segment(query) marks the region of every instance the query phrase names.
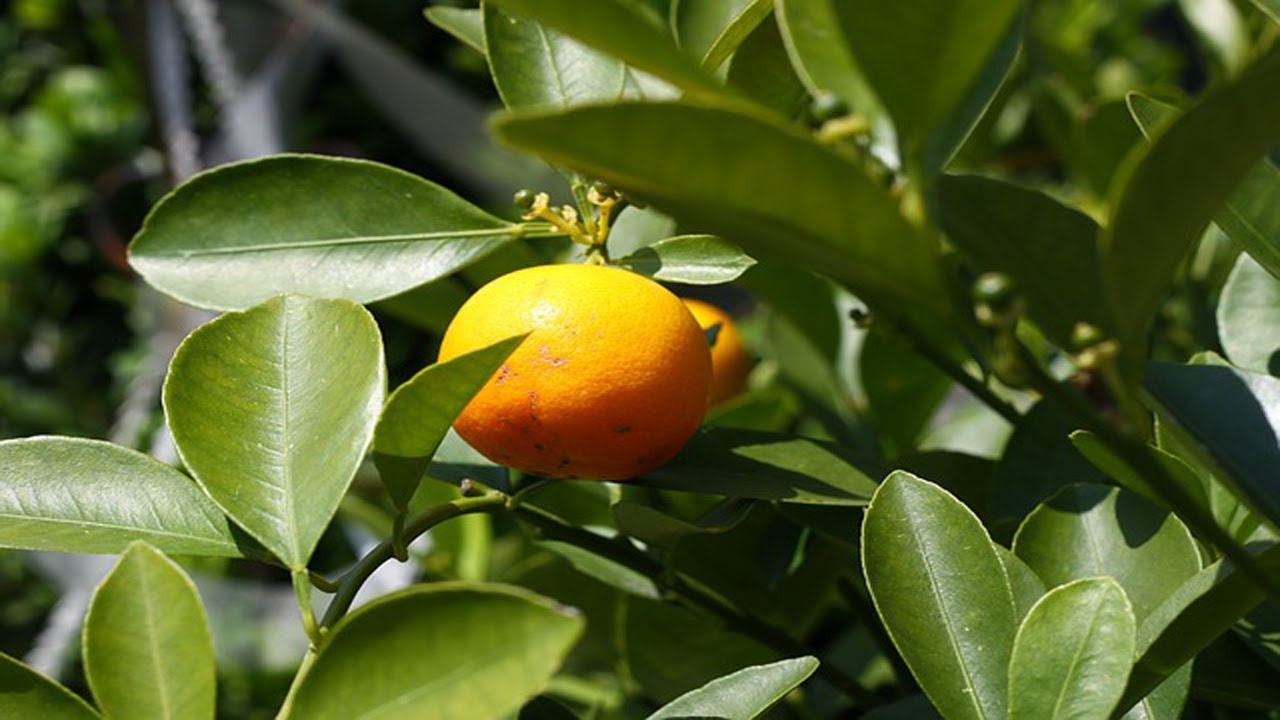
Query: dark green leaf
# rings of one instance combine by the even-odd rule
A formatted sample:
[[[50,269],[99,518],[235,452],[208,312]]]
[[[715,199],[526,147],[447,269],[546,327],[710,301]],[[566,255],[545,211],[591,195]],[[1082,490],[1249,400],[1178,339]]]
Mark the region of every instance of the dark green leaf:
[[[1009,718],[1033,720],[1109,716],[1119,701],[1131,666],[1135,642],[1136,620],[1123,590],[1112,578],[1094,578],[1074,581],[1051,590],[1031,610],[1018,631],[1009,668]]]
[[[62,437],[40,437],[0,442],[0,547],[80,553],[120,553],[132,540],[143,540],[174,554],[235,557],[243,554],[227,518],[190,478],[151,457],[106,442]]]
[[[1247,254],[1241,253],[1222,291],[1217,311],[1218,332],[1224,351],[1233,364],[1245,370],[1280,376],[1280,281]],[[1280,232],[1275,237],[1280,240]]]
[[[728,0],[709,2],[701,0],[674,0],[672,7],[676,37],[683,48],[701,58],[700,65],[705,72],[714,72],[772,12],[774,0]]]
[[[428,21],[481,54],[486,53],[483,15],[481,10],[473,8],[463,8],[444,6],[433,6],[427,8],[424,13]]]
[[[1018,0],[919,0],[909,3],[886,3],[873,0],[849,0],[834,5],[855,60],[893,119],[900,140],[906,148],[920,148],[927,133],[940,125],[947,116],[955,112],[979,79],[1017,19],[1023,3]]]
[[[226,314],[194,331],[176,351],[164,387],[163,398],[169,426],[180,455],[197,480],[224,511],[289,567],[302,570],[332,517],[370,443],[385,393],[382,345],[377,324],[365,309],[346,300],[320,300],[284,295],[244,312]]]
[[[1008,442],[994,472],[992,499],[992,520],[1020,520],[1031,510],[1070,483],[1100,480],[1101,474],[1074,449],[1069,436],[1075,428],[1074,424],[1055,404],[1041,401],[1024,415]]]
[[[626,71],[624,64],[616,58],[603,54],[533,20],[509,16],[490,1],[483,5],[484,18],[483,27],[491,72],[500,96],[508,108],[533,107],[564,107],[596,101],[615,100],[622,96]]]
[[[735,245],[718,237],[709,235],[682,235],[665,239],[637,250],[630,254],[617,260],[617,265],[661,281],[701,285],[725,283],[734,280],[754,264],[754,260]]]
[[[829,93],[843,100],[851,110],[871,120],[882,114],[880,104],[854,60],[839,20],[836,0],[777,0],[777,18],[783,41],[798,75],[810,93],[816,97]]]
[[[508,339],[448,361],[425,368],[391,394],[377,424],[373,441],[374,461],[392,500],[401,511],[407,507],[431,459],[456,418],[525,337],[521,336]]]
[[[1145,358],[1146,331],[1171,282],[1174,271],[1234,189],[1265,154],[1280,143],[1280,93],[1272,92],[1280,83],[1280,51],[1266,56],[1235,80],[1209,91],[1201,100],[1157,133],[1150,145],[1131,154],[1115,183],[1112,218],[1102,237],[1104,283],[1118,327],[1123,353],[1122,370],[1131,381],[1139,378]],[[1228,135],[1221,134],[1224,127],[1232,128]]]
[[[713,681],[672,701],[647,718],[650,720],[675,720],[679,718],[732,718],[736,720],[750,720],[765,712],[811,675],[818,667],[819,661],[812,657],[802,657],[759,666],[748,667]]]
[[[801,111],[808,97],[806,90],[793,69],[776,22],[766,20],[758,25],[743,41],[730,60],[727,75],[727,82],[752,100],[789,118],[794,117]]]
[[[527,591],[508,586],[437,582],[388,595],[357,610],[337,624],[312,665],[301,675],[281,717],[313,720],[369,718],[414,720],[426,712],[435,717],[483,720],[504,718],[544,689],[583,630],[583,620],[575,613]]]
[[[566,706],[557,701],[545,696],[539,696],[534,698],[523,707],[522,707],[516,720],[577,720],[577,716]]]
[[[1176,424],[1196,446],[1195,450],[1215,468],[1215,478],[1230,483],[1240,498],[1274,525],[1280,524],[1280,486],[1275,481],[1275,468],[1280,466],[1280,445],[1277,441],[1277,430],[1280,426],[1280,379],[1217,365],[1182,365],[1153,362],[1148,369],[1146,387],[1159,408],[1161,419]]]
[[[1045,594],[1047,590],[1044,583],[1036,573],[1024,562],[1010,551],[1000,545],[996,545],[996,550],[1002,563],[1011,588],[1015,604],[1017,622],[1021,623],[1031,609]]]
[[[1039,192],[994,179],[975,176],[945,175],[938,179],[937,194],[943,225],[950,239],[973,260],[978,271],[999,271],[1011,277],[1027,303],[1029,315],[1052,341],[1065,348],[1071,348],[1071,333],[1076,323],[1084,321],[1104,330],[1111,326],[1103,297],[1097,249],[1098,225],[1087,216]]]
[[[586,4],[573,0],[487,0],[518,17],[535,19],[543,26],[554,29],[591,47],[614,56],[634,67],[663,79],[690,93],[720,95],[725,93],[709,76],[702,72],[697,63],[679,49],[663,27],[646,16],[633,5],[619,0],[597,0]]]
[[[0,653],[0,716],[14,718],[47,718],[61,720],[91,720],[99,717],[98,713],[83,700],[69,690],[8,655]]]
[[[536,152],[552,163],[568,166],[608,182],[694,226],[743,244],[749,252],[781,256],[817,269],[846,284],[866,301],[885,303],[884,311],[902,312],[923,305],[945,306],[937,242],[904,220],[894,199],[859,167],[818,144],[814,139],[759,112],[678,102],[583,107],[560,113],[506,115],[495,124],[496,133],[513,145]]]
[[[1252,0],[1254,5],[1273,20],[1280,24],[1280,0]]]
[[[924,695],[918,694],[877,706],[862,716],[863,720],[941,720],[941,716]]]
[[[187,303],[217,309],[244,309],[279,294],[292,292],[366,302],[389,297],[453,272],[514,237],[517,228],[476,208],[444,188],[394,168],[366,161],[302,155],[283,155],[219,167],[195,176],[161,200],[153,209],[129,249],[131,265],[154,287]]]
[[[1200,569],[1200,556],[1194,540],[1186,528],[1176,517],[1147,500],[1121,489],[1095,484],[1078,484],[1067,487],[1027,516],[1015,538],[1013,550],[1051,588],[1079,579],[1103,576],[1113,576],[1124,589],[1139,621],[1143,620]]]
[[[628,483],[633,485],[748,498],[820,505],[864,505],[875,491],[874,470],[867,474],[865,460],[854,456],[840,445],[793,436],[726,428],[705,428],[695,435],[680,453],[668,464]]]
[[[1222,705],[1262,710],[1280,709],[1280,677],[1274,668],[1264,663],[1257,662],[1258,658],[1243,641],[1231,634],[1225,634],[1211,644],[1197,656],[1193,673],[1193,691],[1197,697]]]
[[[1157,501],[1161,500],[1159,493],[1150,486],[1145,479],[1109,448],[1094,434],[1087,431],[1074,431],[1070,437],[1077,450],[1096,467],[1127,490]],[[1194,471],[1178,458],[1158,448],[1150,448],[1149,452],[1164,466],[1170,476],[1194,502],[1206,509],[1210,507],[1210,501],[1204,485]]]
[[[998,718],[1006,716],[1009,660],[1017,627],[1015,604],[1009,581],[994,546],[977,517],[941,488],[898,470],[885,479],[866,512],[862,533],[862,561],[872,598],[890,636],[930,700],[949,718]]]
[[[1266,158],[1253,166],[1235,188],[1214,217],[1214,221],[1222,231],[1243,248],[1272,275],[1280,278],[1280,170]],[[1178,108],[1133,92],[1128,99],[1130,112],[1148,136],[1156,136],[1162,128],[1178,115]]]
[[[653,580],[638,572],[595,553],[572,544],[556,541],[541,541],[539,545],[568,561],[576,570],[609,586],[643,598],[656,599],[661,598],[661,591]]]
[[[720,504],[696,523],[687,522],[640,503],[623,500],[613,504],[611,508],[618,528],[622,533],[646,543],[671,548],[680,538],[690,535],[706,533],[721,533],[733,528],[744,519],[752,506],[751,501],[733,499]]]
[[[99,586],[88,609],[83,632],[83,653],[86,678],[101,709],[108,717],[183,720],[215,717],[216,675],[214,648],[205,613],[194,584],[182,569],[158,551],[142,542],[132,543],[113,570]]]
[[[877,427],[888,442],[891,454],[901,454],[911,450],[953,385],[953,381],[933,364],[895,339],[881,332],[870,332],[866,338],[858,357],[860,378]]]

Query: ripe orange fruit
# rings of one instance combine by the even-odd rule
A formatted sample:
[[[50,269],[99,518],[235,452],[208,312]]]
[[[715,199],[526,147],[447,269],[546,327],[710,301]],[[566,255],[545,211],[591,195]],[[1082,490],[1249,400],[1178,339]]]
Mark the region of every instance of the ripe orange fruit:
[[[711,349],[713,368],[713,378],[709,404],[714,406],[743,393],[751,366],[751,360],[743,345],[741,336],[732,318],[718,307],[698,300],[685,298],[684,303],[704,330],[717,323],[721,326],[714,345]]]
[[[711,356],[704,333],[676,296],[651,280],[623,269],[584,265],[553,265],[522,269],[495,279],[478,290],[460,309],[444,335],[439,358],[442,362],[517,334],[530,333],[453,424],[463,438],[490,460],[528,472],[551,477],[620,480],[650,471],[673,457],[699,426],[705,413],[711,378]]]

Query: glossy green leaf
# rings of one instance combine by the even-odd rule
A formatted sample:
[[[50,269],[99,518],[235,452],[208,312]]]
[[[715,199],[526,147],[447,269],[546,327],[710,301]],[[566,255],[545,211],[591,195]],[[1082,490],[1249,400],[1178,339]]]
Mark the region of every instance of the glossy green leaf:
[[[1262,159],[1253,166],[1235,188],[1214,216],[1214,221],[1220,229],[1243,248],[1274,276],[1280,277],[1280,170],[1270,160]],[[1129,109],[1143,131],[1150,137],[1158,135],[1160,129],[1178,116],[1179,108],[1133,92],[1128,98]]]
[[[1176,517],[1145,499],[1121,489],[1095,484],[1076,484],[1067,487],[1027,516],[1015,537],[1013,550],[1050,588],[1080,579],[1103,576],[1114,577],[1125,590],[1137,618],[1143,620],[1184,582],[1200,570],[1200,556],[1194,540],[1187,529]]]
[[[0,547],[80,553],[120,553],[132,540],[143,540],[174,554],[236,557],[243,553],[227,518],[190,478],[151,457],[106,442],[64,437],[38,437],[0,442]]]
[[[1280,487],[1275,478],[1275,469],[1280,461],[1280,443],[1277,439],[1277,430],[1280,426],[1280,379],[1219,365],[1182,365],[1152,362],[1147,371],[1146,388],[1157,405],[1162,420],[1174,423],[1195,446],[1195,450],[1214,467],[1216,478],[1230,483],[1240,498],[1274,525],[1280,524]]]
[[[765,712],[803,682],[817,669],[819,662],[816,658],[806,656],[758,666],[748,667],[713,681],[672,701],[649,716],[647,720],[675,720],[679,718],[732,718],[736,720],[751,720]]]
[[[919,0],[909,3],[886,3],[873,0],[849,0],[834,5],[855,61],[893,119],[901,142],[907,147],[918,146],[927,134],[960,106],[1017,19],[1022,3],[1018,0]]]
[[[574,612],[527,591],[508,586],[453,583],[436,583],[391,594],[356,610],[336,626],[313,663],[302,675],[281,717],[314,720],[368,718],[413,720],[425,716],[479,720],[504,718],[543,690],[583,630],[583,620]]]
[[[572,544],[558,541],[541,541],[539,546],[567,560],[576,570],[609,586],[637,596],[656,600],[661,597],[661,590],[652,579],[612,560]]]
[[[304,155],[282,155],[227,165],[194,176],[155,205],[129,249],[130,263],[150,285],[178,299],[197,306],[228,310],[248,308],[278,294],[296,293],[366,302],[389,297],[453,272],[516,236],[517,228],[478,209],[442,187],[397,169],[367,161]]]
[[[473,8],[463,8],[438,5],[426,8],[424,15],[431,23],[481,54],[486,54],[483,11]]]
[[[714,72],[769,15],[773,8],[774,0],[674,0],[672,7],[673,28],[678,42],[684,50],[699,58],[703,71]]]
[[[406,509],[430,461],[456,418],[523,340],[524,336],[507,339],[443,363],[434,364],[420,371],[390,395],[376,426],[373,442],[374,459],[384,485],[398,509]]]
[[[1002,563],[1010,585],[1015,605],[1017,622],[1021,623],[1031,609],[1045,594],[1047,590],[1045,584],[1029,566],[1009,550],[996,544],[996,550]]]
[[[945,175],[938,179],[936,190],[943,226],[952,242],[972,259],[977,270],[1004,272],[1016,282],[1019,293],[1026,299],[1028,313],[1046,335],[1061,347],[1068,348],[1075,323],[1086,322],[1103,329],[1110,327],[1098,269],[1097,236],[1100,228],[1091,218],[1037,191],[994,179],[977,176]]]
[[[871,89],[854,59],[837,14],[837,0],[776,0],[776,12],[781,35],[800,80],[812,95],[833,94],[845,102],[851,110],[865,117],[873,119],[882,113],[880,102]]]
[[[546,28],[534,20],[510,16],[488,1],[483,6],[484,20],[483,24],[491,74],[500,96],[508,108],[533,107],[563,107],[596,101],[616,100],[623,95],[626,67],[620,60],[592,49],[553,29]]]
[[[715,236],[707,235],[682,235],[665,239],[637,250],[615,261],[617,265],[661,281],[700,285],[720,284],[735,280],[756,262],[734,244]]]
[[[380,334],[372,316],[360,306],[345,300],[318,300],[297,296],[280,296],[244,312],[226,314],[194,331],[175,352],[164,387],[163,400],[169,426],[179,453],[194,476],[224,511],[290,568],[303,569],[351,481],[371,441],[384,396],[386,383]]]
[[[1070,437],[1074,446],[1096,467],[1127,490],[1144,496],[1151,500],[1160,501],[1160,494],[1138,473],[1108,447],[1095,434],[1085,431],[1074,431]],[[1195,472],[1182,460],[1158,448],[1149,448],[1149,452],[1164,466],[1169,475],[1193,501],[1204,508],[1210,508],[1210,499],[1205,486]]]
[[[1218,333],[1224,351],[1233,364],[1245,370],[1280,376],[1280,279],[1270,273],[1248,254],[1241,253],[1222,291],[1217,310]]]
[[[1162,454],[1158,455],[1166,462],[1174,478],[1185,484],[1185,472],[1189,469],[1204,489],[1207,505],[1216,523],[1230,534],[1239,544],[1244,545],[1251,540],[1261,524],[1261,520],[1211,468],[1212,463],[1202,460],[1202,454],[1194,449],[1195,442],[1187,438],[1185,432],[1174,426],[1157,418],[1156,427],[1157,442]],[[1198,499],[1198,493],[1188,490],[1190,497]]]
[[[696,434],[679,454],[667,464],[641,477],[630,480],[628,484],[654,488],[807,504],[830,505],[865,505],[875,491],[877,471],[843,446],[795,436],[727,428],[705,428]]]
[[[975,515],[941,488],[902,471],[891,474],[882,484],[866,512],[862,530],[862,560],[868,587],[885,627],[922,689],[947,718],[1001,718],[1007,714],[1008,665],[1017,626],[1015,603],[1006,573],[990,538]]]
[[[558,31],[596,50],[607,53],[638,69],[652,74],[686,91],[697,94],[720,95],[725,93],[709,76],[701,71],[697,62],[681,51],[663,27],[632,4],[618,0],[599,0],[585,4],[574,0],[488,0],[516,17],[535,19],[542,25]]]
[[[1092,578],[1072,582],[1050,591],[1033,607],[1018,630],[1009,667],[1009,719],[1056,720],[1060,718],[1106,718],[1121,698],[1132,662],[1137,621],[1122,588],[1111,578]]]
[[[778,23],[765,19],[746,37],[729,61],[726,81],[752,100],[789,118],[797,116],[808,101],[807,91],[793,69],[778,27]]]
[[[95,593],[87,612],[82,640],[86,676],[98,705],[108,717],[150,719],[189,720],[214,717],[216,672],[214,649],[205,612],[194,584],[180,567],[151,547],[141,542],[132,544]]]
[[[574,109],[562,113],[514,114],[500,118],[494,129],[508,143],[540,154],[549,161],[599,177],[683,221],[741,244],[753,255],[771,253],[822,271],[845,284],[866,301],[885,303],[884,311],[900,312],[922,305],[945,306],[936,242],[905,221],[892,197],[854,164],[816,143],[812,138],[761,113],[681,102],[631,103]]]
[[[1232,192],[1264,155],[1280,142],[1280,94],[1272,92],[1280,83],[1280,52],[1269,54],[1230,83],[1221,84],[1156,134],[1151,144],[1132,153],[1115,182],[1112,218],[1102,236],[1104,284],[1117,324],[1123,352],[1122,371],[1132,380],[1139,378],[1146,353],[1146,330],[1170,286],[1175,269]],[[1221,134],[1224,127],[1232,128],[1228,135]]]
[[[1168,677],[1186,665],[1200,652],[1264,599],[1266,595],[1249,577],[1227,561],[1218,561],[1187,580],[1139,625],[1136,662],[1120,706],[1126,709],[1146,696]],[[1273,543],[1259,543],[1248,548],[1260,566],[1273,573],[1280,568],[1280,546]]]
[[[6,654],[0,653],[0,716],[15,718],[56,718],[60,720],[91,720],[101,716],[83,700],[66,688]]]

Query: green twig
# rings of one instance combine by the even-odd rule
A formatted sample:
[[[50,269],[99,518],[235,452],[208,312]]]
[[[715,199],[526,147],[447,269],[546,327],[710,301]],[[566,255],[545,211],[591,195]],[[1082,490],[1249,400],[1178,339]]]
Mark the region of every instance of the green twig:
[[[539,529],[548,538],[566,542],[613,561],[645,576],[656,583],[665,584],[665,590],[688,605],[717,618],[729,629],[752,638],[785,656],[816,655],[813,650],[784,631],[732,605],[678,573],[668,573],[661,563],[628,543],[616,541],[570,525],[554,515],[538,508],[527,505],[521,505],[511,509],[517,516]],[[833,662],[822,662],[816,672],[864,709],[880,704],[882,700],[853,677],[840,670]]]
[[[358,561],[356,565],[339,579],[334,597],[324,615],[319,627],[323,630],[331,628],[346,614],[361,586],[381,565],[393,558],[393,544],[390,539],[381,543]],[[406,524],[403,535],[406,545],[438,524],[454,517],[479,512],[490,512],[504,507],[508,499],[505,494],[494,491],[481,496],[463,498],[432,507]]]
[[[954,361],[929,338],[908,321],[888,318],[890,324],[910,347],[962,386],[977,398],[1012,424],[1016,425],[1022,420],[1022,414],[1012,405],[998,396],[982,379],[975,377]]]
[[[312,603],[311,594],[312,587],[310,573],[304,569],[291,571],[291,576],[293,587],[302,617],[304,628],[312,647],[318,647],[320,640],[321,634],[317,625]]]
[[[310,582],[313,587],[325,593],[331,594],[336,592],[337,586],[336,582],[327,578],[320,574],[310,570],[308,574]]]
[[[402,563],[407,561],[409,557],[408,549],[407,547],[408,543],[405,538],[405,525],[407,518],[407,511],[403,509],[398,509],[395,513],[392,519],[392,528],[390,538],[392,553],[393,558]]]

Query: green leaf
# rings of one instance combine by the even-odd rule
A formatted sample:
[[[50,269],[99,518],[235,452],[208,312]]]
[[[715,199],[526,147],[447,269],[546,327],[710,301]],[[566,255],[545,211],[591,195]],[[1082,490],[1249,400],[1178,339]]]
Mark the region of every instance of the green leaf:
[[[1009,719],[1055,720],[1059,718],[1107,717],[1115,708],[1123,692],[1133,658],[1136,624],[1133,612],[1122,588],[1111,578],[1095,578],[1075,581],[1052,590],[1033,607],[1018,630],[1009,667]]]
[[[621,61],[590,48],[555,30],[546,28],[537,21],[509,16],[490,1],[483,4],[484,19],[483,26],[491,73],[500,96],[508,108],[533,107],[566,107],[576,104],[619,99],[623,93],[626,68]]]
[[[1079,579],[1103,576],[1113,576],[1125,590],[1137,618],[1143,620],[1184,582],[1200,570],[1200,556],[1194,540],[1187,529],[1176,517],[1147,500],[1121,489],[1095,484],[1076,484],[1067,487],[1027,516],[1015,536],[1013,551],[1051,588]]]
[[[1173,476],[1184,483],[1186,469],[1190,469],[1198,480],[1206,495],[1205,501],[1216,523],[1230,534],[1239,544],[1244,545],[1251,539],[1261,524],[1260,518],[1223,482],[1216,476],[1208,463],[1201,460],[1203,453],[1194,450],[1195,442],[1187,438],[1183,431],[1157,418],[1156,427],[1156,439],[1162,454],[1158,456],[1165,460]],[[1198,492],[1188,490],[1191,497],[1198,499]]]
[[[61,720],[95,719],[99,717],[98,713],[83,700],[66,688],[6,654],[0,653],[0,716],[15,718],[54,718]]]
[[[1087,431],[1075,431],[1070,436],[1073,445],[1096,467],[1127,490],[1160,502],[1160,494],[1148,484],[1145,478],[1131,468],[1124,460],[1119,457],[1094,434]],[[1148,450],[1165,468],[1169,475],[1195,503],[1206,509],[1211,508],[1210,499],[1205,486],[1195,472],[1183,461],[1159,448],[1152,447]]]
[[[350,301],[281,296],[243,312],[226,314],[194,331],[175,352],[164,387],[163,400],[170,429],[181,458],[199,482],[224,511],[291,569],[302,569],[332,517],[370,443],[384,397],[386,383],[379,329],[368,311]]]
[[[1257,662],[1258,658],[1244,642],[1229,633],[1220,637],[1201,653],[1194,664],[1193,687],[1197,697],[1221,705],[1261,710],[1280,709],[1280,677],[1274,668],[1264,663]]]
[[[978,271],[999,271],[1011,277],[1027,303],[1028,314],[1059,347],[1071,348],[1071,332],[1077,322],[1087,322],[1105,331],[1111,324],[1102,294],[1097,247],[1098,226],[1091,218],[1041,193],[999,180],[977,176],[943,175],[937,182],[937,195],[943,226],[951,240],[974,261]]]
[[[872,332],[867,335],[858,357],[858,371],[876,427],[890,446],[891,456],[911,451],[953,385],[953,381],[933,364],[895,339],[882,332]]]
[[[900,139],[905,148],[920,147],[927,133],[938,126],[964,102],[1020,14],[1021,0],[919,0],[909,3],[886,3],[873,0],[849,0],[834,4],[840,23],[856,62],[893,119]]]
[[[865,505],[875,491],[877,470],[865,471],[866,462],[839,445],[795,436],[726,428],[703,428],[671,462],[641,477],[628,481],[629,485],[796,503],[826,505]]]
[[[829,93],[844,101],[852,111],[872,120],[883,113],[880,103],[854,60],[838,16],[837,0],[776,0],[776,14],[783,41],[800,80],[814,97]]]
[[[702,285],[720,284],[735,280],[756,262],[734,244],[715,236],[707,235],[682,235],[665,239],[637,250],[615,261],[617,265],[660,281]]]
[[[403,510],[407,508],[433,456],[456,418],[523,340],[525,335],[500,341],[487,347],[423,369],[394,391],[388,399],[376,426],[373,442],[373,456],[383,483],[397,508]]]
[[[367,161],[304,155],[283,155],[227,165],[196,175],[156,204],[129,248],[130,263],[150,285],[178,299],[197,306],[226,310],[245,309],[278,294],[295,293],[368,302],[395,295],[453,272],[516,236],[519,228],[483,212],[442,187],[396,169]]]
[[[107,442],[65,437],[37,437],[0,442],[0,547],[50,551],[112,554],[121,552],[132,540],[143,540],[174,554],[237,557],[243,552],[227,518],[190,478],[153,458]]]
[[[611,510],[620,532],[648,544],[672,548],[681,538],[691,535],[710,533],[714,534],[728,531],[744,520],[753,506],[751,501],[734,498],[719,504],[695,523],[687,522],[640,503],[623,500],[612,504]]]
[[[1021,623],[1031,609],[1045,594],[1047,590],[1044,583],[1036,573],[1024,562],[1010,551],[1002,546],[996,545],[996,550],[1002,563],[1012,591],[1018,622]]]
[[[673,28],[678,44],[687,52],[699,58],[702,69],[707,72],[714,72],[760,24],[769,15],[773,8],[774,0],[674,0],[671,11]]]
[[[1018,522],[1031,510],[1070,483],[1101,479],[1100,473],[1076,451],[1070,440],[1070,434],[1076,429],[1073,421],[1051,402],[1040,402],[1024,415],[1006,445],[993,474],[992,519],[996,521],[1007,520]]]
[[[647,720],[674,720],[678,718],[733,718],[737,720],[751,720],[765,712],[803,682],[818,668],[819,662],[816,658],[807,656],[746,668],[717,679],[676,699],[649,716]]]
[[[898,470],[883,482],[866,512],[862,530],[862,559],[868,587],[884,625],[924,692],[947,718],[1000,718],[1006,715],[1008,682],[1007,669],[1017,626],[1015,604],[1010,585],[994,546],[977,517],[940,487]]]
[[[1280,93],[1272,92],[1280,83],[1280,51],[1266,56],[1231,82],[1219,86],[1156,134],[1151,144],[1131,153],[1114,184],[1111,220],[1103,234],[1102,251],[1104,283],[1117,324],[1122,348],[1122,370],[1131,381],[1140,377],[1145,356],[1147,329],[1173,279],[1174,270],[1236,187],[1263,156],[1280,142]],[[1232,129],[1228,136],[1221,133],[1224,126]]]
[[[205,613],[194,584],[180,567],[144,542],[132,543],[114,568],[97,589],[87,611],[83,636],[83,652],[86,676],[96,701],[106,716],[124,718],[153,718],[178,720],[214,718],[216,673],[214,649]]]
[[[1280,170],[1266,158],[1254,164],[1214,216],[1214,221],[1222,231],[1243,248],[1272,275],[1280,277]],[[1178,108],[1137,93],[1131,93],[1128,97],[1129,110],[1147,137],[1157,136],[1162,127],[1178,115]]]
[[[937,243],[902,218],[895,200],[856,165],[818,144],[812,137],[761,113],[681,102],[634,103],[578,108],[560,113],[512,114],[500,117],[494,129],[506,142],[607,181],[698,229],[716,233],[744,245],[748,252],[773,255],[815,268],[846,284],[865,301],[882,303],[883,312],[900,312],[923,305],[946,307]]]
[[[1274,526],[1280,523],[1280,485],[1276,484],[1274,471],[1280,461],[1280,445],[1277,441],[1277,430],[1280,426],[1280,379],[1219,365],[1182,365],[1151,362],[1147,374],[1146,387],[1157,406],[1161,419],[1175,424],[1195,446],[1194,450],[1215,469],[1215,477],[1229,484],[1239,497]]]
[[[1280,0],[1253,0],[1254,5],[1265,14],[1278,23],[1280,23]]]
[[[361,607],[337,624],[315,660],[298,681],[281,717],[311,720],[369,718],[410,720],[428,714],[439,718],[502,719],[542,691],[581,634],[584,623],[576,613],[525,590],[508,586],[437,582],[391,594]]]
[[[569,562],[576,570],[609,586],[640,597],[657,600],[661,598],[662,592],[652,579],[638,572],[607,558],[572,544],[558,541],[541,541],[539,546],[554,553]]]
[[[588,46],[609,54],[640,70],[650,73],[692,94],[721,95],[726,94],[690,57],[681,51],[663,27],[640,11],[632,4],[618,0],[599,0],[584,4],[574,0],[485,0],[518,17],[534,19],[543,26],[556,30]]]
[[[482,54],[486,54],[484,20],[482,10],[474,8],[461,8],[445,6],[433,6],[425,9],[424,14],[427,20],[471,48]]]
[[[1218,333],[1224,351],[1233,364],[1245,370],[1280,376],[1280,281],[1247,254],[1241,253],[1223,288],[1217,310]]]
[[[1249,577],[1227,561],[1223,560],[1209,566],[1187,580],[1139,625],[1136,649],[1137,659],[1119,708],[1128,708],[1146,696],[1162,682],[1187,664],[1199,653],[1263,600],[1267,596]],[[1280,567],[1280,545],[1273,543],[1259,543],[1248,548],[1261,566],[1272,573]]]
[[[743,41],[730,60],[727,75],[727,82],[752,100],[789,118],[796,117],[809,99],[805,88],[793,69],[776,22],[766,20],[758,25]]]

